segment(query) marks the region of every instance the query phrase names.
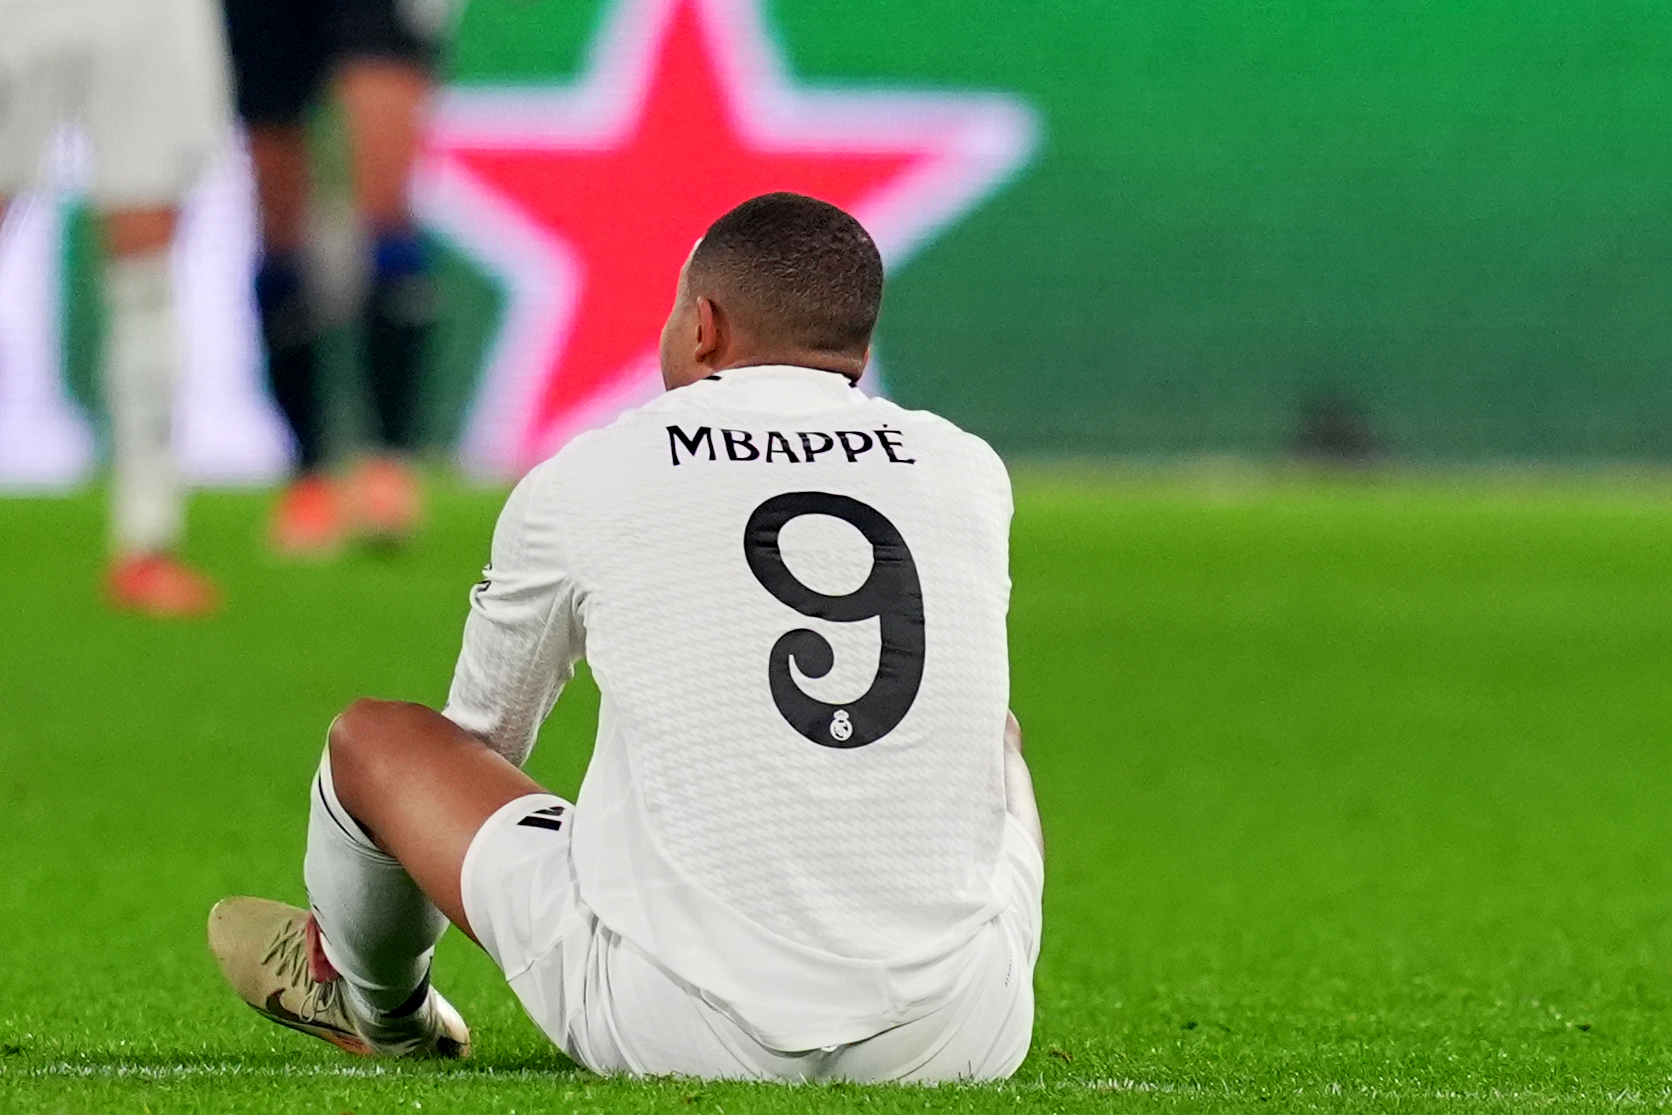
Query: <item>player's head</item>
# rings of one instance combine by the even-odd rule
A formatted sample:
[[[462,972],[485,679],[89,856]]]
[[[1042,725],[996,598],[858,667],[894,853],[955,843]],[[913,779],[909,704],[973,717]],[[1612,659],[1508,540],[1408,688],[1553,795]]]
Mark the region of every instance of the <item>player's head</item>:
[[[791,364],[825,369],[857,379],[864,367],[881,302],[884,269],[876,246],[859,222],[836,206],[799,194],[773,193],[748,200],[713,222],[682,268],[675,304],[663,331],[660,351],[664,382],[671,390],[724,368],[768,364]]]

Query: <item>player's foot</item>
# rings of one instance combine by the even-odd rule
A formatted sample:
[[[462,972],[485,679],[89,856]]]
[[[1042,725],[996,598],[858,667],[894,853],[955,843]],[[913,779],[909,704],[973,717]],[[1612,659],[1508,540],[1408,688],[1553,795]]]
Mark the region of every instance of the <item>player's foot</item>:
[[[113,608],[154,618],[197,618],[212,614],[219,607],[220,595],[214,584],[205,576],[168,554],[155,553],[124,556],[115,560],[108,570],[105,585],[107,599]]]
[[[318,560],[332,556],[340,549],[347,531],[342,497],[331,479],[321,474],[310,473],[297,478],[281,494],[269,524],[269,538],[272,549],[282,557],[301,560]]]
[[[416,532],[422,520],[422,491],[416,474],[410,466],[395,458],[379,457],[367,460],[354,470],[346,485],[346,501],[352,526],[363,537],[371,541],[392,544],[402,544]]]
[[[470,1055],[470,1033],[460,1014],[432,987],[426,986],[424,1000],[417,1010],[401,1016],[359,1017],[351,1008],[342,982],[323,955],[309,911],[252,896],[223,899],[211,910],[208,925],[209,946],[229,984],[245,1003],[272,1021],[329,1042],[350,1053],[362,1056],[422,1056],[455,1059]]]

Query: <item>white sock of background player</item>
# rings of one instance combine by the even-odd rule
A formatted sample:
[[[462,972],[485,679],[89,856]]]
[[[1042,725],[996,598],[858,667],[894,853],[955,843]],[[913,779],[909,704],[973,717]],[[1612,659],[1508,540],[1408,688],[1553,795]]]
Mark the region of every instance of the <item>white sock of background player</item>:
[[[356,1017],[367,1021],[392,1014],[403,1015],[422,1005],[433,951],[449,923],[395,859],[375,846],[339,802],[333,786],[328,750],[312,786],[304,879],[326,956],[345,980]]]
[[[184,492],[172,445],[174,399],[180,359],[170,256],[166,249],[111,257],[105,267],[105,290],[110,317],[105,385],[112,440],[112,535],[116,551],[123,556],[169,552],[179,543],[184,527]]]

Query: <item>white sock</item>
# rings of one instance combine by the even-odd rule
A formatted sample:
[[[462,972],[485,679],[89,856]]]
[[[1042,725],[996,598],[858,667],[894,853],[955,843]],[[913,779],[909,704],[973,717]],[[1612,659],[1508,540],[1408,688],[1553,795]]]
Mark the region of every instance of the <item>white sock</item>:
[[[184,497],[172,446],[174,391],[179,361],[170,255],[166,251],[111,258],[105,271],[110,320],[106,366],[106,393],[111,422],[113,481],[112,537],[118,552],[149,553],[170,550],[179,540],[184,526]]]
[[[343,978],[357,1017],[370,1022],[417,1003],[410,1002],[427,979],[434,948],[449,923],[395,859],[376,847],[341,805],[333,787],[328,750],[312,786],[304,879],[325,955]]]

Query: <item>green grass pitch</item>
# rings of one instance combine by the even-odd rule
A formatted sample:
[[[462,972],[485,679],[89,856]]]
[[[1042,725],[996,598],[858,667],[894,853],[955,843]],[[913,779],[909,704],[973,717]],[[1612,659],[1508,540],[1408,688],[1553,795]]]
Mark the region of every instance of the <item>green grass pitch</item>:
[[[359,693],[435,701],[444,695],[468,587],[483,560],[497,498],[452,488],[437,495],[433,530],[406,556],[359,555],[324,569],[277,568],[257,556],[260,496],[206,495],[194,507],[193,557],[224,576],[231,607],[213,622],[167,626],[108,615],[94,597],[103,528],[96,498],[0,504],[0,1112],[772,1112],[1308,1110],[1596,1111],[1672,1104],[1672,489],[1664,481],[1202,480],[1022,472],[1014,540],[1013,699],[1028,738],[1051,848],[1034,1052],[1009,1084],[931,1089],[604,1081],[572,1068],[537,1035],[487,961],[454,934],[442,948],[437,980],[474,1024],[480,1055],[461,1066],[367,1064],[262,1021],[225,991],[201,941],[208,905],[230,892],[299,899],[306,783],[332,712]],[[563,699],[531,766],[557,791],[573,793],[585,761],[597,698],[581,681]]]

